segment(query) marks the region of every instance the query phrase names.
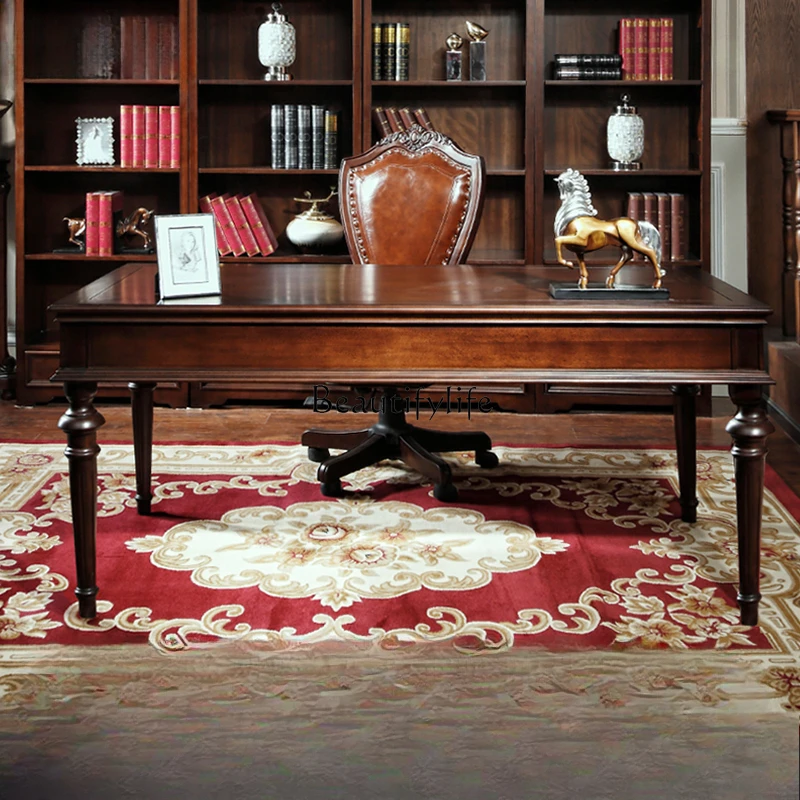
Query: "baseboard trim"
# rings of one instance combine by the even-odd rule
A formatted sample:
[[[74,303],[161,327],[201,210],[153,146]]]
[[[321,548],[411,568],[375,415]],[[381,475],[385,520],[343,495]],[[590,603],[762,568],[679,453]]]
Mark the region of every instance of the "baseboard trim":
[[[768,397],[767,402],[770,415],[779,425],[784,432],[796,443],[800,445],[800,426],[791,418],[778,406],[774,403],[772,399]]]

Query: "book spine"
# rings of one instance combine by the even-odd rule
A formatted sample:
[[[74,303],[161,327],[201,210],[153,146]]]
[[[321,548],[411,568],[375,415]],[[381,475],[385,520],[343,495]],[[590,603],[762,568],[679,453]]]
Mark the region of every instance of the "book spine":
[[[169,168],[171,165],[171,130],[172,120],[171,107],[167,106],[158,106],[158,168]]]
[[[637,222],[643,218],[643,198],[641,193],[637,192],[629,192],[627,196],[627,217]],[[631,261],[637,262],[642,260],[642,256],[638,253],[634,251]]]
[[[146,77],[146,20],[144,16],[136,15],[131,18],[132,22],[132,33],[131,37],[132,55],[132,73],[131,77],[135,79],[142,79]]]
[[[640,81],[647,79],[648,71],[648,19],[636,18],[634,30],[634,80]]]
[[[635,20],[632,18],[624,18],[620,20],[619,35],[619,53],[622,59],[622,72],[624,80],[633,80],[635,75],[634,55],[635,53],[634,34]]]
[[[421,107],[414,110],[416,118],[420,125],[427,130],[434,131],[435,129],[431,121],[429,116],[424,108]]]
[[[259,254],[259,248],[254,235],[240,204],[240,196],[229,196],[226,201],[231,218],[244,247],[246,254],[251,257]]]
[[[684,260],[686,255],[685,217],[684,212],[685,199],[683,194],[673,193],[670,196],[671,230],[671,261],[677,261]]]
[[[130,105],[120,105],[120,158],[121,166],[129,168],[133,166],[133,107]]]
[[[121,191],[114,191],[109,193],[111,197],[111,213],[109,231],[110,243],[109,247],[111,255],[121,251],[119,246],[121,243],[117,234],[118,227],[123,218],[124,198],[124,193]]]
[[[410,27],[409,23],[397,23],[396,30],[395,81],[409,81],[410,34]]]
[[[269,256],[275,251],[277,244],[274,235],[268,222],[265,224],[266,219],[257,197],[253,195],[248,195],[240,198],[240,205],[249,224],[258,245],[261,256]]]
[[[659,74],[660,80],[673,80],[673,61],[674,39],[674,20],[671,18],[661,18],[661,28],[662,34],[660,55]]]
[[[271,106],[270,115],[271,166],[274,169],[284,169],[286,165],[285,158],[285,151],[284,132],[285,126],[284,105],[279,104]]]
[[[657,192],[657,226],[661,235],[662,255],[662,264],[671,261],[671,206],[669,194],[662,192]]]
[[[238,232],[233,221],[226,201],[229,195],[212,197],[211,202],[212,211],[222,227],[224,234],[226,240],[231,249],[231,253],[235,256],[241,256],[245,254],[245,249]]]
[[[134,105],[132,108],[132,152],[133,162],[132,166],[142,168],[145,163],[145,107],[142,105]]]
[[[170,63],[172,46],[172,19],[169,17],[162,17],[158,20],[157,27],[157,36],[158,40],[157,49],[157,77],[162,80],[172,79]]]
[[[160,17],[157,15],[150,15],[145,18],[144,25],[145,55],[144,76],[146,80],[158,79],[159,75],[159,27]]]
[[[228,243],[224,230],[217,215],[215,214],[211,204],[212,199],[216,197],[216,193],[199,198],[199,208],[202,213],[209,213],[213,215],[215,224],[216,238],[218,250],[221,256],[228,255],[233,251]]]
[[[554,56],[554,63],[556,67],[568,66],[575,67],[594,67],[621,68],[623,64],[622,56],[617,54],[558,54]]]
[[[585,67],[559,66],[554,69],[554,80],[622,80],[623,74],[621,68],[607,67]]]
[[[95,192],[90,192],[86,194],[86,210],[85,214],[86,224],[86,230],[85,239],[87,256],[94,256],[99,255],[99,221],[100,211],[99,204],[100,200],[99,193]]]
[[[648,80],[653,81],[660,80],[660,69],[661,41],[662,27],[660,18],[653,18],[648,21]]]
[[[385,112],[392,133],[401,132],[404,128],[400,116],[396,108],[392,107],[386,107]]]
[[[325,110],[325,117],[324,159],[324,169],[337,169],[339,165],[338,162],[338,116],[336,112]]]
[[[97,254],[101,256],[109,256],[113,254],[113,239],[111,230],[112,206],[112,200],[110,192],[99,192],[97,200],[98,207],[97,238]]]
[[[298,169],[310,169],[312,164],[311,143],[311,107],[308,105],[298,105],[297,110],[298,160]]]
[[[311,105],[311,147],[312,169],[324,169],[324,164],[325,119],[325,106],[319,105]]]
[[[132,17],[128,15],[122,15],[120,18],[120,77],[123,79],[133,79],[133,28]]]
[[[299,161],[298,144],[298,109],[297,105],[291,104],[284,105],[284,132],[285,154],[285,168],[290,169],[297,169]]]
[[[396,72],[396,24],[392,23],[386,23],[382,29],[382,79],[388,81],[394,81]]]
[[[374,128],[378,138],[381,139],[388,135],[392,132],[385,109],[381,106],[374,106],[372,112],[372,116]]]
[[[378,81],[382,80],[382,56],[383,26],[381,23],[372,23],[372,81]]]
[[[145,148],[144,163],[145,168],[157,168],[159,165],[159,141],[158,137],[159,113],[158,106],[145,106]]]
[[[399,109],[398,113],[403,126],[406,130],[410,129],[412,125],[416,124],[416,120],[413,114],[408,107]]]
[[[175,169],[179,169],[181,164],[181,119],[180,106],[170,106],[171,123],[170,128],[170,168]]]

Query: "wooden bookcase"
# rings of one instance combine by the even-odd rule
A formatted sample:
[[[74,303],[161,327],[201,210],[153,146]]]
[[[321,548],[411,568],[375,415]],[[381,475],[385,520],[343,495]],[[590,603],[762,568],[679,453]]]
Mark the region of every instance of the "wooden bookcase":
[[[337,180],[336,170],[274,170],[270,168],[270,107],[276,103],[323,103],[339,112],[339,157],[366,150],[376,139],[371,116],[373,105],[425,106],[435,126],[466,150],[483,154],[488,170],[485,209],[469,262],[490,270],[505,263],[554,263],[552,224],[558,201],[554,177],[569,165],[587,174],[600,215],[622,216],[628,191],[663,191],[685,193],[690,264],[709,267],[710,95],[710,0],[501,0],[477,5],[455,0],[286,0],[283,9],[297,30],[297,55],[291,83],[265,83],[257,54],[257,28],[270,4],[246,0],[141,0],[135,7],[79,0],[65,6],[52,0],[17,0],[17,296],[18,392],[21,402],[47,401],[60,393],[46,383],[57,362],[56,337],[46,304],[114,267],[127,257],[97,258],[51,253],[66,240],[63,216],[80,216],[86,190],[111,188],[125,191],[127,212],[137,205],[154,206],[158,213],[197,212],[199,196],[212,192],[258,192],[282,246],[272,259],[285,261],[350,260],[345,252],[311,259],[296,252],[282,234],[297,209],[291,198],[306,190],[325,193]],[[78,57],[63,42],[80,40],[83,27],[100,14],[118,22],[121,13],[178,15],[180,37],[180,72],[178,80],[81,79]],[[117,130],[120,103],[181,105],[183,151],[180,171],[75,167],[75,117],[113,116]],[[555,52],[616,52],[619,19],[628,16],[668,16],[675,19],[675,80],[667,82],[551,81]],[[630,93],[646,123],[645,169],[636,173],[615,173],[607,168],[604,125],[623,91]],[[626,387],[602,394],[555,386],[518,386],[500,394],[504,405],[523,410],[555,410],[579,404],[669,403],[668,392],[632,397]],[[371,23],[405,20],[412,27],[408,82],[371,81]],[[487,82],[444,81],[444,41],[452,31],[466,36],[466,18],[487,27]],[[169,387],[159,398],[164,402],[209,405],[231,399],[302,398],[309,387],[289,386],[278,389],[195,385]],[[223,269],[235,269],[237,258],[223,258]]]

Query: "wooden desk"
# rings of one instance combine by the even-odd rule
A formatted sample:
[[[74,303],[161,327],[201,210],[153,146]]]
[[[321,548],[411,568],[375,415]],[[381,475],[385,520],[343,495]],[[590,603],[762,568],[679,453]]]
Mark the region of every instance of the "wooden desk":
[[[764,410],[761,389],[772,381],[763,368],[763,331],[770,308],[695,268],[671,269],[666,281],[673,296],[668,302],[605,303],[554,301],[548,294],[549,283],[571,278],[564,268],[516,267],[383,267],[348,265],[242,263],[223,266],[222,299],[156,303],[154,264],[127,264],[54,305],[61,332],[61,366],[51,380],[64,382],[69,408],[58,424],[67,437],[80,615],[89,619],[96,615],[95,552],[97,489],[97,430],[105,420],[92,404],[99,381],[127,381],[132,391],[138,511],[149,514],[154,386],[160,381],[233,380],[381,385],[442,384],[465,386],[506,382],[617,383],[672,386],[675,398],[675,424],[683,520],[696,521],[695,396],[699,384],[726,384],[739,411],[729,424],[736,472],[740,582],[738,597],[743,624],[757,624],[760,542],[766,438],[773,429]],[[649,280],[644,270],[630,269],[627,279]]]

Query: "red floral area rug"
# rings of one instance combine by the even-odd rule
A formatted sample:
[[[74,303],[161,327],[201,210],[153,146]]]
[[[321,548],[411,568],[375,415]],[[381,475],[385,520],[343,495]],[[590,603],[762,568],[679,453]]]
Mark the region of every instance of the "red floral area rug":
[[[106,444],[99,457],[98,566],[98,618],[87,622],[77,615],[66,459],[61,444],[5,444],[0,459],[0,643],[7,645],[112,645],[145,643],[165,653],[238,640],[277,650],[324,642],[356,643],[387,650],[442,642],[459,652],[482,653],[536,645],[550,649],[665,649],[757,654],[778,664],[795,660],[800,644],[798,593],[800,582],[800,501],[770,471],[766,491],[763,529],[761,626],[740,626],[736,604],[737,552],[732,457],[721,449],[698,452],[699,519],[695,525],[680,521],[674,450],[650,450],[496,447],[502,466],[489,472],[473,465],[467,453],[451,455],[460,499],[456,504],[440,504],[419,475],[388,461],[345,478],[346,499],[321,497],[312,464],[299,446],[155,446],[153,454],[153,515],[137,516],[132,447]],[[779,690],[800,695],[800,675],[774,673]]]

